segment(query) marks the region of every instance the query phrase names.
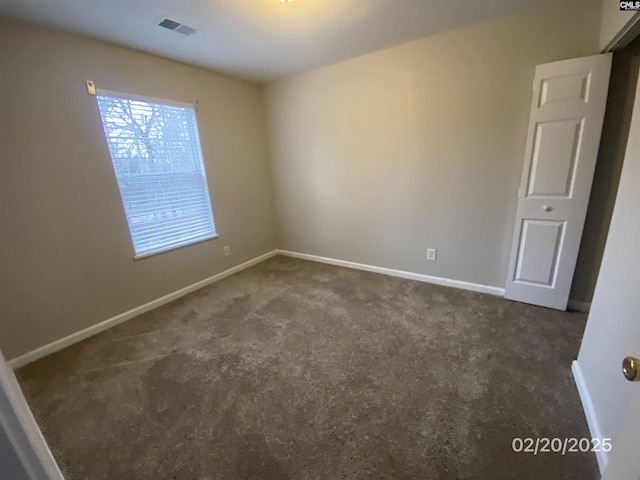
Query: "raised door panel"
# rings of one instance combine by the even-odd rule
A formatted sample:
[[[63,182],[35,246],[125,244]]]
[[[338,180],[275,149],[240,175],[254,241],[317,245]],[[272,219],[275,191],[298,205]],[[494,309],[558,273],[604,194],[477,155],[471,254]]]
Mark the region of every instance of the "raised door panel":
[[[582,139],[583,119],[564,120],[536,123],[534,144],[527,193],[527,197],[561,197],[570,198],[573,188],[577,163]]]
[[[522,225],[521,239],[514,281],[544,286],[553,287],[557,276],[557,265],[563,241],[566,222],[524,219]]]

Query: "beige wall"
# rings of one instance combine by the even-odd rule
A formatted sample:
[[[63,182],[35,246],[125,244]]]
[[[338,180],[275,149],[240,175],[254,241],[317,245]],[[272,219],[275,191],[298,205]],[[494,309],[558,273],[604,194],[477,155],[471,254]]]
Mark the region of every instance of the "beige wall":
[[[607,46],[614,38],[626,25],[634,15],[634,12],[628,11],[620,11],[619,6],[619,2],[614,0],[601,0],[602,6],[599,45],[600,50],[604,50]]]
[[[597,53],[601,3],[574,0],[436,35],[268,84],[265,92],[276,200],[283,249],[495,286],[504,287],[524,146],[535,64]],[[426,247],[438,248],[438,262],[426,262]]]
[[[0,289],[0,347],[8,359],[106,319],[276,248],[276,241],[260,94],[258,86],[139,52],[75,36],[0,20],[0,226]],[[83,83],[89,78],[102,88],[182,101],[199,100],[198,122],[216,224],[220,238],[138,261],[132,260],[133,250],[95,100],[87,94]],[[223,245],[232,245],[232,257],[223,257]]]

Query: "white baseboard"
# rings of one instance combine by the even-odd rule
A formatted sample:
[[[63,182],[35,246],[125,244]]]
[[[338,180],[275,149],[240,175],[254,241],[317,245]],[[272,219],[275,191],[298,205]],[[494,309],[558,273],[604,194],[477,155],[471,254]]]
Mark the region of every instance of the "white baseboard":
[[[587,313],[589,312],[591,307],[591,303],[589,302],[584,302],[572,300],[569,300],[568,305],[568,309],[580,312]]]
[[[275,250],[265,254],[200,281],[140,306],[57,340],[12,359],[7,363],[14,369],[18,368],[95,335],[135,317],[209,285],[233,274],[257,264],[278,254]]]
[[[467,290],[499,296],[504,296],[505,290],[502,288],[473,283],[416,273],[375,266],[313,255],[282,250],[276,252],[281,255],[327,264],[382,274],[434,284]]]
[[[593,404],[583,376],[581,368],[577,360],[573,360],[571,368],[580,398],[587,422],[590,433],[592,438],[602,438],[602,436]],[[608,453],[603,451],[601,448],[596,453],[597,462],[601,473],[603,472],[608,460]]]

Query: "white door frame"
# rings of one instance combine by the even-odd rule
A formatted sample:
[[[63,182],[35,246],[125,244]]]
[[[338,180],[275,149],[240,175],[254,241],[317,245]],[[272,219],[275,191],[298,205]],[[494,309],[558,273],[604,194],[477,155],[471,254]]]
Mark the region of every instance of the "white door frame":
[[[613,447],[610,452],[600,449],[595,450],[601,472],[604,468],[605,478],[615,480],[639,480],[640,471],[640,382],[629,382],[624,379],[621,369],[622,359],[627,356],[640,356],[640,298],[636,292],[640,276],[640,254],[636,244],[640,231],[640,221],[638,215],[640,196],[638,187],[640,176],[640,83],[638,81],[622,171],[610,227],[592,304],[578,356],[572,368],[591,434],[593,438],[611,438]]]
[[[6,362],[0,350],[0,428],[1,432],[10,444],[3,453],[16,471],[9,472],[11,480],[65,480],[41,432],[24,396],[13,371]]]

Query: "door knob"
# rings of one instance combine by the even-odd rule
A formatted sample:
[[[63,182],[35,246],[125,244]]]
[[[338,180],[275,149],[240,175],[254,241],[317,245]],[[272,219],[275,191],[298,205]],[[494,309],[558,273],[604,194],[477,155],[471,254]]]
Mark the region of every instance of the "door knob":
[[[553,209],[553,207],[549,206],[545,206],[547,205],[543,206],[543,210],[546,212],[551,212]]]
[[[640,381],[640,377],[638,376],[638,372],[640,365],[640,360],[633,357],[629,356],[625,357],[622,363],[622,370],[623,374],[627,380],[632,381]]]

